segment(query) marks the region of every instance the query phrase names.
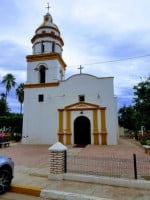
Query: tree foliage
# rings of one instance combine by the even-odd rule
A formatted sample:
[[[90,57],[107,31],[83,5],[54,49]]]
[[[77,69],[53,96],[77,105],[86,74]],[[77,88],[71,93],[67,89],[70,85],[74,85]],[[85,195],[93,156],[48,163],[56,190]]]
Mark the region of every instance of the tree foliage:
[[[140,126],[144,126],[146,130],[150,130],[150,77],[149,77],[144,81],[142,81],[137,85],[133,87],[134,91],[135,98],[133,99],[135,104],[136,114],[137,112],[137,117],[136,119],[138,123],[138,128],[140,128]]]
[[[126,107],[125,105],[121,108],[120,109],[118,113],[119,118],[119,122],[120,126],[124,127],[125,128],[130,130],[134,130],[135,128],[135,124],[136,112],[133,106],[130,106]]]
[[[8,114],[9,112],[8,104],[2,99],[0,99],[0,116],[4,116]]]
[[[22,105],[24,101],[24,85],[25,84],[21,83],[16,90],[16,94],[18,98],[18,102],[19,101],[21,106],[20,109],[20,115],[22,112]]]
[[[132,106],[127,106],[129,107],[124,106],[121,108],[120,108],[118,113],[119,119],[119,125],[131,130],[140,130],[142,125],[143,127],[144,125],[145,130],[150,130],[150,77],[149,77],[144,81],[142,81],[133,87],[134,92],[134,96],[133,101],[134,105]]]
[[[13,86],[14,88],[16,84],[15,79],[16,79],[13,74],[9,73],[10,74],[7,74],[4,76],[2,81],[0,82],[5,85],[6,91],[5,96],[5,100],[7,100],[7,96]]]

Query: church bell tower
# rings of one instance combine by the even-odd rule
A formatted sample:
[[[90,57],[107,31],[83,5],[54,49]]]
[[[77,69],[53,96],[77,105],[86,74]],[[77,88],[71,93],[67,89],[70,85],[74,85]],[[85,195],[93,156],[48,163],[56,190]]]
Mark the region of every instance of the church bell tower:
[[[28,55],[26,58],[27,62],[27,80],[26,84],[28,85],[32,85],[32,87],[36,87],[41,86],[39,87],[46,85],[59,82],[63,79],[65,71],[66,65],[62,57],[63,46],[64,44],[62,37],[61,39],[61,34],[58,27],[53,22],[52,16],[49,12],[49,8],[48,6],[48,11],[46,15],[44,16],[43,23],[36,29],[35,34],[32,38],[31,40],[32,44],[32,55]]]

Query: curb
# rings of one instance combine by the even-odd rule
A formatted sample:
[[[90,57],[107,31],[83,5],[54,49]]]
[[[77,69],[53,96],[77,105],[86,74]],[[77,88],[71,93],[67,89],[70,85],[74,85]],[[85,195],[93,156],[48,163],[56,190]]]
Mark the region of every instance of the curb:
[[[79,182],[90,183],[99,184],[115,186],[122,187],[130,188],[145,189],[150,189],[150,181],[140,180],[134,180],[119,178],[106,177],[98,176],[100,177],[89,175],[83,175],[67,173],[68,174],[64,174],[64,180],[76,181]]]
[[[64,200],[112,200],[112,199],[96,197],[95,196],[91,196],[82,194],[67,192],[60,191],[54,190],[50,190],[42,189],[34,187],[30,187],[24,186],[16,185],[12,184],[10,188],[10,192],[12,192],[16,193],[29,195],[37,197],[46,198],[51,198],[59,200],[59,199]]]
[[[28,186],[30,187],[17,185],[12,184],[10,188],[10,192],[18,193],[23,194],[25,194],[33,196],[40,197],[41,191],[41,189],[40,188],[32,187]]]
[[[82,194],[74,193],[60,191],[54,190],[42,190],[41,193],[40,197],[45,198],[52,198],[57,200],[61,199],[62,200],[114,200],[112,199],[104,198],[92,196]]]

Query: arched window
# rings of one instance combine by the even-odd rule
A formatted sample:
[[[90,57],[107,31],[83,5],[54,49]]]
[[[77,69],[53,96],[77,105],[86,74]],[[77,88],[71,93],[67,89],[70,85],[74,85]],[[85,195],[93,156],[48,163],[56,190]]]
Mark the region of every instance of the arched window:
[[[40,83],[45,83],[45,78],[46,74],[45,70],[46,70],[45,66],[41,65],[43,66],[40,66],[39,71],[39,77]]]

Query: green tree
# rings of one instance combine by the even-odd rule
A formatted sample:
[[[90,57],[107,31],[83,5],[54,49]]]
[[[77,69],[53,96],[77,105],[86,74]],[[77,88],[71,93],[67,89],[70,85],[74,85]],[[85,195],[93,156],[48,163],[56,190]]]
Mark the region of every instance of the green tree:
[[[13,75],[10,73],[4,76],[2,81],[0,82],[5,85],[6,89],[5,98],[5,102],[7,102],[7,96],[13,86],[14,88],[16,84],[15,79],[17,79],[13,76],[15,75]]]
[[[0,116],[4,116],[8,114],[9,112],[8,104],[4,101],[6,100],[2,98],[4,97],[1,97],[0,102]]]
[[[133,101],[134,105],[132,106],[127,106],[129,107],[124,106],[121,108],[120,108],[118,112],[119,124],[125,128],[136,131],[139,130],[141,130],[141,127],[144,127],[146,131],[150,131],[150,77],[144,80],[146,81],[142,81],[133,87],[134,92],[134,96]]]
[[[127,129],[131,130],[135,130],[136,126],[135,128],[135,124],[136,112],[133,106],[129,106],[127,107],[124,105],[123,107],[119,109],[118,114],[119,121],[119,125]]]
[[[3,100],[5,102],[6,101],[6,97],[5,93],[1,93],[1,100]]]
[[[25,84],[21,83],[16,90],[16,93],[18,100],[19,101],[21,106],[20,107],[20,115],[22,112],[22,105],[24,101],[24,85]]]
[[[150,75],[145,81],[141,81],[140,83],[133,87],[134,91],[135,98],[133,100],[135,104],[135,108],[137,115],[136,121],[138,129],[140,129],[142,125],[143,126],[145,127],[145,130],[150,130]]]

